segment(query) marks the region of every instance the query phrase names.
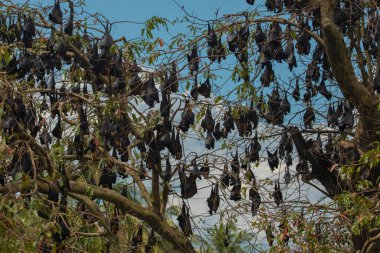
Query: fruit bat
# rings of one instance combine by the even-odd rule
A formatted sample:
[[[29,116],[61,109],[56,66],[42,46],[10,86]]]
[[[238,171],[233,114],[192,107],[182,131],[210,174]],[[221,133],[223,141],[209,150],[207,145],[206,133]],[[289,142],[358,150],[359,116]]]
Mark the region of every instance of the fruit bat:
[[[270,83],[274,81],[274,72],[272,68],[272,64],[270,63],[269,62],[266,66],[265,70],[260,79],[261,83],[263,87],[269,87]]]
[[[287,166],[285,169],[284,180],[286,185],[288,185],[290,183],[291,177],[289,170],[289,169]]]
[[[110,226],[111,228],[111,232],[116,235],[120,228],[119,227],[119,220],[117,216],[115,214],[115,216],[111,218]]]
[[[343,115],[339,124],[339,130],[343,132],[346,129],[350,129],[353,127],[354,123],[353,109],[349,102],[347,101],[346,100],[343,104]]]
[[[221,35],[218,40],[217,45],[215,50],[216,56],[218,60],[218,63],[221,63],[222,59],[225,60],[226,58],[226,50],[222,43],[221,39]]]
[[[197,79],[197,75],[195,75],[194,78],[194,82],[192,88],[190,92],[191,97],[195,100],[197,100],[199,92],[199,89]]]
[[[337,113],[335,111],[334,107],[329,104],[329,106],[327,114],[327,121],[328,127],[333,127],[339,124],[338,120],[340,119],[337,117]]]
[[[215,143],[215,139],[212,134],[212,131],[207,130],[207,136],[205,140],[205,145],[206,149],[214,149]]]
[[[279,159],[277,155],[278,150],[277,150],[272,154],[268,149],[267,151],[268,159],[268,163],[270,168],[272,171],[273,172],[275,168],[278,168],[279,163]]]
[[[60,216],[56,219],[58,219],[57,224],[59,225],[60,229],[59,237],[58,242],[61,242],[65,240],[69,237],[70,237],[70,230],[67,225],[68,224],[64,217]],[[55,238],[57,239],[57,234]],[[54,240],[54,235],[53,238]]]
[[[283,60],[287,60],[287,56],[282,47],[280,43],[279,46],[277,46],[274,50],[273,59],[276,60],[276,61],[281,63]]]
[[[56,32],[54,28],[52,28],[49,38],[47,42],[47,45],[46,45],[49,50],[52,51],[53,51],[54,43],[55,45],[56,36]]]
[[[250,152],[248,147],[246,147],[244,153],[244,159],[242,159],[241,164],[241,168],[246,169],[248,168],[249,160],[250,156]]]
[[[33,38],[35,35],[35,27],[33,19],[30,17],[25,17],[23,27],[22,26],[23,35],[22,40],[24,44],[25,48],[31,48],[33,44]]]
[[[323,52],[322,48],[318,45],[317,45],[313,53],[312,60],[317,63],[322,63],[322,58]]]
[[[74,16],[74,8],[72,4],[70,2],[70,13],[69,20],[64,29],[65,34],[69,35],[70,37],[73,33],[73,29],[75,28],[73,28],[74,20],[73,22]]]
[[[258,192],[255,187],[251,187],[249,191],[249,198],[252,202],[251,204],[251,208],[252,216],[254,216],[256,215],[261,203],[261,198]]]
[[[294,51],[293,41],[291,37],[290,37],[287,42],[286,46],[285,53],[287,57],[287,59],[286,60],[289,67],[290,71],[292,71],[294,67],[297,67],[297,61],[295,56]]]
[[[282,110],[285,114],[290,113],[291,111],[291,106],[289,101],[288,100],[286,92],[285,95],[283,99],[281,104]]]
[[[281,157],[282,159],[285,153],[285,146],[289,144],[287,143],[290,142],[291,144],[291,142],[286,131],[284,131],[281,137],[279,144],[279,149],[278,147],[280,159]]]
[[[318,81],[320,77],[320,72],[316,62],[314,61],[313,61],[309,64],[308,65],[306,73],[306,80]]]
[[[196,161],[196,158],[194,158],[191,162],[191,166],[192,164],[193,168],[190,172],[190,176],[194,178],[202,179],[200,171],[198,168]]]
[[[238,48],[241,50],[246,47],[250,33],[249,28],[249,22],[247,18],[244,26],[241,27],[238,32]]]
[[[67,193],[62,193],[61,195],[61,199],[59,205],[59,211],[62,213],[66,213],[67,209]]]
[[[207,131],[212,132],[214,130],[215,122],[215,121],[212,116],[211,111],[210,105],[208,105],[206,111],[205,117],[203,119],[201,123],[201,126],[205,132],[207,129]]]
[[[214,62],[217,58],[217,53],[216,51],[217,49],[213,47],[209,47],[211,48],[208,48],[207,53],[208,57],[211,62]]]
[[[42,132],[39,137],[40,137],[40,142],[41,144],[46,146],[47,148],[48,146],[52,141],[52,139],[45,126],[44,125]]]
[[[268,11],[274,11],[276,7],[276,5],[275,0],[266,0],[265,5]]]
[[[192,126],[195,122],[195,115],[192,111],[190,104],[191,103],[187,100],[186,99],[184,109],[181,115],[181,120],[179,124],[179,127],[182,131],[187,132],[190,126],[191,124]]]
[[[116,159],[116,160],[120,158],[118,157],[117,154],[116,148],[113,148],[112,151],[112,157]]]
[[[105,166],[103,169],[102,173],[100,177],[99,184],[100,185],[107,188],[112,189],[112,185],[116,182],[116,176],[117,178],[116,172],[112,171],[112,168]]]
[[[62,133],[61,118],[59,113],[58,116],[58,120],[56,125],[52,131],[52,135],[58,139],[61,139],[62,137]]]
[[[158,103],[160,102],[159,97],[158,91],[155,85],[154,78],[151,76],[144,84],[144,88],[142,92],[141,97],[147,105],[151,108],[153,107],[155,102]]]
[[[229,246],[230,242],[230,238],[228,226],[226,226],[225,229],[225,233],[223,241],[224,247],[228,248],[227,247]]]
[[[233,158],[231,162],[231,167],[232,173],[236,174],[238,177],[240,170],[240,165],[239,160],[238,151],[237,149],[234,157],[233,155]]]
[[[292,157],[290,152],[286,152],[285,157],[285,162],[288,167],[290,167],[292,164]]]
[[[5,184],[5,179],[3,174],[0,174],[0,185],[4,186]]]
[[[239,136],[243,137],[244,136],[250,136],[252,131],[252,126],[251,122],[249,118],[250,114],[250,111],[246,110],[241,111],[241,107],[239,108],[240,114],[239,112],[239,117],[236,121],[237,128],[239,133]]]
[[[268,105],[268,112],[266,113],[267,119],[267,121],[272,123],[275,124],[282,124],[283,122],[284,117],[284,113],[281,107],[282,101],[282,100],[279,95],[278,88],[276,87],[273,91],[271,95],[269,96]]]
[[[305,94],[304,95],[303,100],[305,103],[310,102],[311,98],[311,94],[310,89],[307,89]]]
[[[138,227],[137,233],[133,236],[132,240],[131,245],[133,248],[138,248],[138,246],[141,246],[143,242],[143,233],[142,226],[141,223]]]
[[[12,20],[8,27],[8,39],[9,43],[12,43],[16,41],[20,41],[21,37],[21,19],[19,15],[17,18],[17,21]],[[1,27],[1,23],[0,21],[0,25]],[[0,36],[1,38],[1,34]]]
[[[21,77],[25,77],[25,75],[26,75],[30,72],[33,65],[32,65],[33,63],[31,59],[31,55],[29,53],[25,53],[20,59],[18,65],[19,76]]]
[[[51,208],[46,205],[42,205],[37,211],[38,216],[44,219],[49,220],[50,220],[51,214]]]
[[[17,128],[17,122],[13,115],[7,115],[3,122],[2,128],[5,133],[12,134],[13,132],[17,132],[15,131]]]
[[[48,16],[50,21],[56,24],[62,24],[62,19],[63,15],[62,11],[60,7],[60,1],[58,0],[56,0],[53,8],[51,12]]]
[[[319,92],[329,101],[330,100],[332,96],[331,92],[327,91],[326,86],[324,80],[322,80],[318,88]]]
[[[253,0],[246,0],[246,1],[248,4],[253,5],[255,1]]]
[[[205,97],[206,98],[210,98],[211,92],[211,87],[209,79],[209,78],[208,76],[204,83],[202,83],[198,89],[199,94]]]
[[[58,203],[59,197],[59,196],[58,192],[56,192],[51,188],[53,187],[49,186],[48,195],[48,200],[54,202],[54,203]]]
[[[220,122],[217,122],[214,129],[213,134],[216,140],[218,141],[222,136],[221,130],[220,127]]]
[[[160,175],[161,179],[165,182],[169,182],[171,179],[172,175],[171,164],[169,158],[169,156],[167,156],[166,159],[166,164],[165,169]]]
[[[210,168],[208,159],[206,156],[204,163],[201,168],[200,171],[200,172],[203,177],[204,178],[208,178],[210,173]]]
[[[305,113],[303,117],[303,121],[304,121],[305,128],[312,128],[312,124],[315,119],[315,113],[312,107],[311,106],[307,106],[309,107],[307,108]]]
[[[281,44],[282,30],[279,24],[280,23],[274,22],[270,25],[270,29],[268,35],[268,41],[266,50],[268,50],[268,54],[272,57],[274,56],[274,51],[279,47],[281,47]]]
[[[56,40],[54,45],[53,47],[53,51],[55,51],[58,55],[65,56],[68,49],[68,48],[67,44],[64,39],[61,38]]]
[[[264,99],[263,92],[261,92],[259,98],[258,102],[256,106],[256,108],[260,111],[264,111],[265,107],[264,109]]]
[[[313,85],[311,89],[312,91],[312,95],[313,97],[318,95],[318,86],[314,85],[314,87]]]
[[[218,184],[215,185],[215,188],[213,183],[212,185],[211,192],[209,197],[207,199],[207,203],[210,210],[209,209],[209,214],[212,215],[214,211],[215,214],[216,213],[219,206],[220,201]]]
[[[167,90],[162,90],[161,93],[161,97],[162,97],[160,105],[160,113],[163,118],[167,120],[171,119],[170,118],[170,109],[171,105],[169,101],[170,100],[170,96]]]
[[[239,63],[247,63],[248,61],[248,53],[246,48],[242,48],[244,49],[238,51],[238,52],[235,53],[235,55]]]
[[[89,124],[87,119],[87,115],[85,111],[84,112],[83,107],[80,107],[79,112],[80,126],[80,130],[82,134],[87,135],[90,133],[89,130]]]
[[[306,21],[302,25],[302,29],[298,36],[297,37],[297,42],[296,47],[298,51],[299,54],[308,55],[310,52],[310,48],[311,46],[310,41],[311,37],[305,30],[305,29],[310,30],[310,28]]]
[[[154,148],[157,148],[155,147],[150,147],[154,145],[150,145],[149,147],[146,161],[149,169],[157,169],[159,174],[161,173],[161,166],[157,166],[160,165],[160,159],[161,161],[160,152]]]
[[[112,87],[110,91],[111,92],[107,92],[107,89],[106,91],[107,93],[118,92],[124,92],[126,88],[126,82],[124,78],[122,77],[117,77],[115,81],[112,85]],[[84,92],[83,92],[84,94],[86,93]],[[85,85],[84,87],[86,87]],[[108,89],[108,86],[107,87]]]
[[[170,131],[166,130],[163,130],[163,132],[158,132],[157,137],[159,138],[157,143],[158,145],[159,150],[163,150],[166,147],[170,147],[171,143],[171,136]]]
[[[295,88],[292,93],[292,96],[295,101],[299,101],[300,97],[300,94],[299,81],[300,80],[296,79],[296,84]]]
[[[247,116],[248,120],[249,119],[253,126],[251,127],[254,129],[256,129],[258,125],[259,117],[255,109],[254,108],[254,102],[252,98],[251,102],[248,115]]]
[[[228,166],[227,161],[224,165],[224,167],[222,175],[220,177],[220,182],[221,182],[223,187],[228,187],[230,184],[230,177],[228,169]]]
[[[194,72],[198,72],[199,67],[199,63],[198,50],[197,45],[194,45],[192,49],[190,54],[187,55],[187,59],[188,61],[190,74],[193,74]]]
[[[327,142],[325,146],[325,151],[326,151],[325,153],[330,156],[332,156],[333,152],[334,152],[334,148],[331,134],[329,132]]]
[[[186,237],[193,234],[191,226],[189,211],[189,209],[185,204],[183,201],[181,212],[177,219],[180,227]]]
[[[114,41],[111,35],[110,34],[108,23],[105,29],[105,30],[105,31],[98,45],[100,49],[102,49],[106,51],[111,48],[111,47],[114,43]]]
[[[267,48],[266,46],[265,50],[262,51],[259,55],[258,64],[261,64],[261,68],[263,68],[267,65],[270,64],[271,58],[271,57],[272,56],[268,55]]]
[[[179,167],[178,172],[180,180],[181,192],[181,196],[185,199],[191,198],[192,197],[197,193],[197,189],[196,180],[198,176],[196,172],[191,174],[188,176],[186,176],[185,172],[183,167]],[[200,174],[199,172],[199,176],[200,178]]]
[[[261,146],[259,142],[258,141],[257,130],[254,137],[252,140],[250,147],[250,162],[254,162],[259,161],[259,151],[261,150]]]
[[[303,159],[300,159],[298,165],[297,163],[296,170],[298,174],[300,174],[303,181],[308,181],[309,179],[309,175],[310,173],[308,168],[308,164],[307,160]]]
[[[322,147],[322,143],[321,138],[319,132],[315,141],[311,140],[311,139],[309,140],[310,146],[309,151],[315,156],[319,156],[323,154]]]
[[[235,181],[233,185],[233,188],[231,190],[230,200],[237,201],[241,200],[241,183],[239,178],[237,178],[233,181]]]
[[[178,160],[182,157],[182,146],[180,141],[179,132],[178,130],[176,136],[174,139],[172,137],[172,153],[173,157]],[[173,135],[174,133],[174,128],[172,131]]]
[[[145,84],[146,83],[143,83],[141,79],[137,73],[134,73],[131,79],[129,80],[128,84],[130,88],[130,95],[142,95],[142,90],[146,89]]]
[[[178,92],[178,79],[176,63],[174,62],[172,62],[172,67],[170,71],[169,76],[168,82],[170,89],[170,91],[174,92]]]
[[[236,52],[238,40],[238,33],[234,31],[232,31],[227,37],[227,41],[229,50],[232,52]]]
[[[272,225],[269,223],[266,228],[265,233],[266,231],[266,238],[270,247],[274,246],[273,245],[274,237],[272,230]]]
[[[154,230],[152,229],[148,238],[148,242],[145,247],[144,250],[146,251],[143,251],[149,253],[152,252],[153,248],[157,242],[157,240],[154,234]]]
[[[342,116],[344,111],[343,107],[343,103],[344,102],[340,101],[337,107],[336,114],[337,116],[336,117],[338,118]]]
[[[232,114],[230,106],[228,110],[224,115],[224,120],[223,124],[225,129],[226,129],[228,133],[235,129],[234,124],[235,126],[234,118],[233,120]]]
[[[277,206],[278,208],[283,201],[283,198],[282,193],[280,187],[280,186],[278,179],[276,183],[275,181],[275,187],[273,195],[273,197]]]
[[[207,43],[209,47],[216,47],[217,42],[217,38],[218,39],[216,34],[213,28],[213,26],[212,28],[208,22],[208,29],[207,38],[206,36]]]

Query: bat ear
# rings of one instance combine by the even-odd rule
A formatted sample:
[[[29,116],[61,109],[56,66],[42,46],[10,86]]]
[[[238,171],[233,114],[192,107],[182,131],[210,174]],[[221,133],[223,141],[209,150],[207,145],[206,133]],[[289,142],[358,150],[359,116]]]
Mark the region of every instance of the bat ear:
[[[277,154],[278,150],[276,150],[273,155],[276,156],[277,156]]]
[[[272,156],[272,153],[268,150],[267,149],[267,153],[269,157]]]

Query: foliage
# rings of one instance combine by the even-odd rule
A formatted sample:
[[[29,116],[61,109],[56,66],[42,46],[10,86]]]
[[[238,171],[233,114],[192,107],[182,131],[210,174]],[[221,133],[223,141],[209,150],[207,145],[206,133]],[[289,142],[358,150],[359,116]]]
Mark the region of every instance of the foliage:
[[[258,251],[281,252],[338,252],[347,251],[378,252],[380,248],[379,190],[380,118],[378,93],[380,89],[379,45],[380,41],[380,21],[376,1],[364,0],[334,1],[282,1],[266,0],[264,5],[247,0],[250,8],[241,12],[222,15],[207,21],[190,14],[181,6],[184,16],[171,21],[164,17],[153,17],[144,22],[139,39],[113,38],[112,28],[124,22],[112,22],[100,14],[88,14],[83,1],[55,0],[53,6],[43,7],[31,3],[22,4],[8,0],[0,3],[0,195],[0,241],[3,251],[44,252],[86,251],[91,252],[127,251],[138,252],[247,252]],[[179,25],[187,28],[183,33],[171,34],[171,29]]]

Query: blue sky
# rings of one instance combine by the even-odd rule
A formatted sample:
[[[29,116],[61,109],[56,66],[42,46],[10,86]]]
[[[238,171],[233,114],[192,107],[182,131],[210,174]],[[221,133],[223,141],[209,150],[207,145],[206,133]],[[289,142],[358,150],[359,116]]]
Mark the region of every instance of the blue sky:
[[[88,11],[93,13],[97,12],[101,13],[112,21],[127,20],[141,22],[143,22],[153,16],[165,17],[171,20],[177,17],[183,16],[184,12],[176,4],[173,0],[142,0],[138,1],[132,0],[111,0],[107,1],[101,0],[92,0],[86,2]],[[178,0],[179,5],[184,6],[187,12],[193,14],[202,19],[206,20],[215,18],[215,13],[218,8],[219,16],[229,13],[232,13],[245,10],[250,7],[245,0]],[[127,37],[139,36],[142,25],[128,24],[119,24],[114,28],[113,33],[116,37],[123,35]]]

